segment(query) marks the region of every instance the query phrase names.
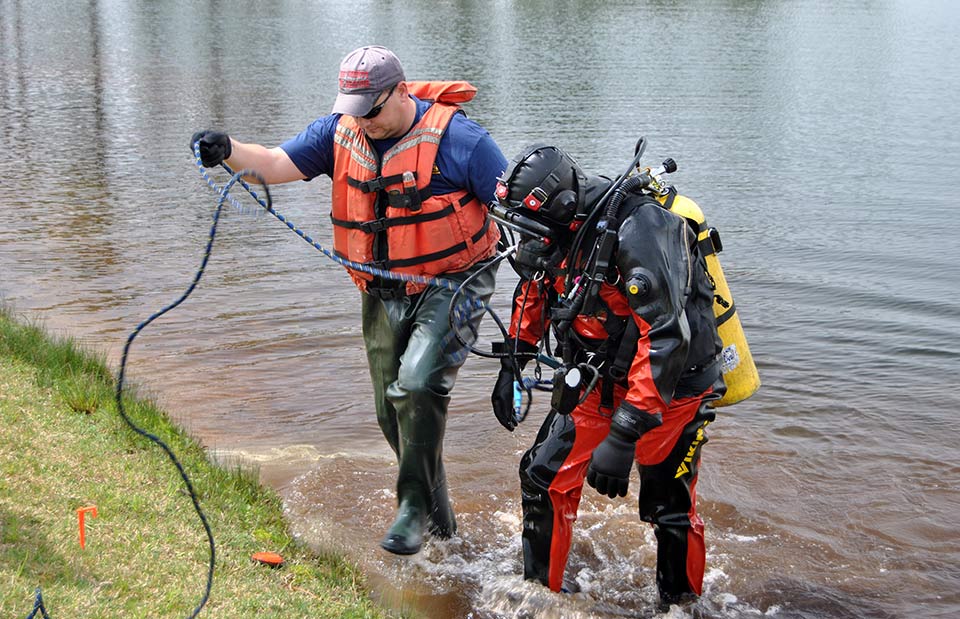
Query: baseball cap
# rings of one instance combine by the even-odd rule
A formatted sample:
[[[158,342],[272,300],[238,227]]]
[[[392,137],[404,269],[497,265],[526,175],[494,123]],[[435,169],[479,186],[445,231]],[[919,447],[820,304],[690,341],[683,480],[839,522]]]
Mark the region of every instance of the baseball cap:
[[[381,46],[365,46],[351,52],[341,61],[338,83],[339,92],[331,112],[356,116],[362,116],[370,111],[381,92],[405,80],[404,72],[399,60],[393,52]]]

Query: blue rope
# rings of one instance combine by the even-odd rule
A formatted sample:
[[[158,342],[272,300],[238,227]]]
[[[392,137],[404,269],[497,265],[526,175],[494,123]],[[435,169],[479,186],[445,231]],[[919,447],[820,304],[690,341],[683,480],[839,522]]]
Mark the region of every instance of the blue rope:
[[[200,266],[193,280],[187,289],[177,300],[152,315],[137,326],[127,339],[122,354],[117,380],[115,398],[118,411],[125,422],[132,430],[161,447],[175,466],[186,486],[195,510],[201,521],[206,533],[210,549],[210,555],[204,596],[188,618],[193,619],[198,615],[207,602],[211,591],[215,562],[215,543],[208,521],[202,509],[191,481],[179,460],[167,444],[157,436],[139,427],[129,416],[124,408],[122,396],[127,362],[131,345],[138,334],[151,322],[180,305],[194,290],[202,277],[210,257],[219,219],[230,189],[242,174],[256,176],[256,173],[245,171],[235,175],[219,192],[221,196],[214,214],[208,240]],[[40,586],[36,590],[34,609],[25,619],[36,619],[39,611],[41,619],[50,619],[44,606]],[[232,204],[237,205],[236,201],[229,197]],[[267,195],[269,201],[269,189]]]
[[[272,207],[272,203],[264,202],[241,177],[238,182],[266,211],[275,217],[301,238],[333,261],[349,269],[363,272],[386,279],[442,287],[464,298],[451,308],[451,332],[446,335],[442,343],[443,350],[456,338],[464,347],[446,356],[453,363],[462,362],[473,349],[459,334],[459,327],[469,322],[475,313],[480,310],[490,313],[502,332],[509,337],[502,322],[490,305],[478,298],[462,290],[462,284],[442,278],[402,273],[377,268],[367,264],[344,259],[314,240],[291,221]],[[202,162],[198,142],[193,143],[196,166],[209,187],[221,196],[221,203],[225,196],[224,188],[219,186],[209,175]],[[222,168],[232,175],[232,180],[238,176],[225,162],[220,164]],[[245,211],[244,207],[230,197],[231,204],[241,212]],[[499,356],[483,353],[482,356]],[[471,327],[472,335],[477,335]],[[497,261],[501,260],[507,256],[502,256]]]
[[[48,614],[44,606],[40,587],[37,587],[35,597],[35,602],[33,610],[25,619],[36,619],[38,610],[40,612],[43,619],[50,619]]]
[[[188,618],[195,618],[208,601],[212,585],[215,562],[215,543],[209,524],[200,504],[192,483],[182,465],[168,445],[157,436],[141,428],[134,423],[125,410],[122,395],[127,361],[131,344],[139,333],[150,323],[183,303],[196,287],[200,280],[209,261],[221,213],[231,187],[236,183],[243,174],[256,175],[252,172],[244,171],[235,175],[223,188],[213,217],[213,221],[201,263],[192,281],[186,291],[175,301],[152,315],[136,327],[127,340],[122,353],[116,388],[116,402],[119,413],[132,430],[161,447],[175,466],[187,488],[195,510],[203,524],[209,544],[210,554],[205,591],[200,602]]]
[[[275,217],[301,238],[330,259],[347,268],[392,280],[442,287],[454,292],[461,286],[457,282],[435,277],[401,273],[377,268],[368,264],[351,261],[337,255],[317,242],[304,232],[285,216],[273,209],[272,205],[264,202],[250,186],[241,177],[239,181],[242,187],[268,212]],[[223,189],[215,183],[204,168],[199,151],[199,143],[194,143],[194,153],[197,167],[209,186],[218,194],[223,194]],[[488,309],[488,305],[482,301],[464,294],[473,305],[473,309]],[[219,164],[231,175],[236,176],[231,168],[225,163]],[[236,200],[231,199],[231,203],[242,212],[243,208]]]

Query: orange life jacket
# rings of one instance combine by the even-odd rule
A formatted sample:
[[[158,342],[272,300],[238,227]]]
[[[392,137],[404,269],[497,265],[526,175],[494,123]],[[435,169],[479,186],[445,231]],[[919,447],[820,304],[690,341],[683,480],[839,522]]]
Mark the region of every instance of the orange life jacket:
[[[353,117],[345,115],[339,120],[334,139],[334,167],[332,193],[333,244],[335,253],[344,259],[399,273],[430,276],[462,271],[493,254],[499,237],[499,230],[492,225],[485,206],[471,193],[461,190],[442,195],[432,195],[430,185],[440,141],[452,117],[460,109],[457,103],[472,99],[477,90],[467,82],[406,82],[411,94],[434,102],[410,131],[383,155],[382,162]],[[374,275],[348,268],[350,276],[361,290],[366,291]],[[414,294],[426,287],[424,283],[406,282],[406,294]]]

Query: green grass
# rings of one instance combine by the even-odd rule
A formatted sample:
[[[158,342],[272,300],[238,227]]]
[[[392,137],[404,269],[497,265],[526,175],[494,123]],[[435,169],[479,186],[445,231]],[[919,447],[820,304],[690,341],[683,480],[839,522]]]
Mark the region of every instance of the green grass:
[[[115,409],[114,378],[101,357],[79,349],[71,340],[49,337],[42,329],[15,319],[8,310],[0,308],[0,617],[26,617],[33,609],[35,589],[40,586],[46,609],[52,618],[189,617],[203,596],[209,559],[207,539],[182,480],[161,448],[130,430]],[[318,554],[291,538],[278,495],[258,484],[255,472],[220,467],[210,461],[205,452],[149,401],[126,393],[123,406],[135,423],[164,440],[178,457],[190,477],[215,537],[217,558],[211,597],[199,617],[381,618],[391,614],[370,600],[359,571],[340,557]],[[251,553],[266,550],[282,553],[286,563],[275,570],[250,561]],[[77,509],[96,504],[98,517],[86,517],[86,549],[79,546]]]

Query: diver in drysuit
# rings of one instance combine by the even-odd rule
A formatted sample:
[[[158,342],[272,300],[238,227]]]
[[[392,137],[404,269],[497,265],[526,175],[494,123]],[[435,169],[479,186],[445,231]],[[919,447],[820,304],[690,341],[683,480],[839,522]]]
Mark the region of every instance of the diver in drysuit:
[[[551,328],[564,364],[555,374],[551,410],[519,465],[522,495],[524,577],[559,591],[565,587],[564,575],[584,479],[599,492],[613,498],[626,495],[633,464],[639,469],[639,515],[653,526],[657,542],[657,584],[662,608],[701,593],[705,559],[703,522],[696,512],[696,488],[701,449],[707,441],[705,430],[716,414],[706,404],[723,396],[725,389],[718,358],[721,345],[712,308],[713,292],[694,232],[685,219],[670,212],[639,188],[613,187],[611,179],[586,175],[569,155],[555,146],[534,145],[517,154],[499,181],[496,194],[503,211],[537,222],[550,233],[523,235],[513,265],[522,276],[514,294],[508,351],[491,397],[496,418],[509,430],[515,428],[514,383],[523,367],[541,352]],[[597,207],[606,209],[602,227],[590,215]]]

